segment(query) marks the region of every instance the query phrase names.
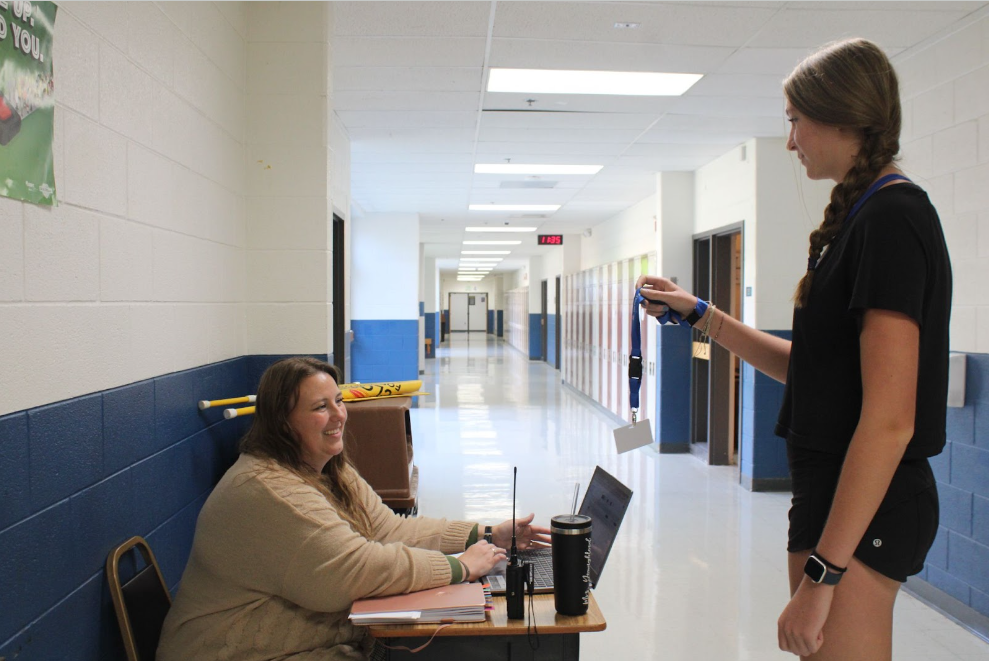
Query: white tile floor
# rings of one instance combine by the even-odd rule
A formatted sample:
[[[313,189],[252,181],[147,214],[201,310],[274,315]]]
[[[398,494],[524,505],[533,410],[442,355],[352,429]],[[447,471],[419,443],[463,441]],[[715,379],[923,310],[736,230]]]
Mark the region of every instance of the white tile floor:
[[[420,512],[427,515],[497,522],[511,516],[511,466],[519,466],[519,512],[535,511],[544,524],[553,515],[569,511],[575,481],[585,485],[597,464],[634,489],[633,500],[595,595],[609,624],[605,633],[581,635],[582,659],[649,659],[705,661],[796,659],[777,650],[775,621],[786,602],[788,591],[784,569],[788,494],[748,492],[739,486],[736,467],[709,467],[690,455],[659,455],[648,447],[617,456],[611,432],[615,424],[573,391],[561,385],[559,372],[480,332],[460,335],[438,349],[436,359],[428,360],[423,388],[433,395],[421,398],[413,417],[415,460],[420,472]],[[894,658],[903,661],[989,660],[989,645],[907,594],[901,593],[895,611]]]

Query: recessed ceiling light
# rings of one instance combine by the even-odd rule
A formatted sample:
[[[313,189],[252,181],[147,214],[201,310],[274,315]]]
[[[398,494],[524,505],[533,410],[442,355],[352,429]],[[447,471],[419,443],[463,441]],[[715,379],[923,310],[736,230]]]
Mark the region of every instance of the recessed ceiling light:
[[[477,265],[477,263],[489,262],[496,263],[504,260],[502,258],[498,258],[490,257],[492,258],[472,257],[461,257],[460,262],[466,265],[469,263],[471,265]]]
[[[511,251],[505,250],[465,250],[461,251],[461,255],[507,255],[511,253]]]
[[[469,210],[474,211],[548,211],[552,212],[558,210],[561,205],[516,204],[469,204]]]
[[[680,96],[701,78],[703,74],[681,73],[594,71],[492,68],[490,73],[487,92],[561,94],[614,95],[644,96]]]
[[[519,164],[505,163],[503,164],[476,164],[473,172],[481,174],[532,174],[539,175],[543,174],[564,175],[586,175],[595,174],[602,169],[604,165],[574,165],[552,164]]]
[[[462,276],[458,276],[457,281],[467,282],[478,281],[483,280],[483,277]]]
[[[505,226],[501,227],[467,227],[464,231],[471,232],[531,232],[536,231],[537,227],[514,227]]]
[[[489,241],[477,240],[466,240],[462,242],[465,245],[518,245],[522,242],[518,240],[493,240]]]

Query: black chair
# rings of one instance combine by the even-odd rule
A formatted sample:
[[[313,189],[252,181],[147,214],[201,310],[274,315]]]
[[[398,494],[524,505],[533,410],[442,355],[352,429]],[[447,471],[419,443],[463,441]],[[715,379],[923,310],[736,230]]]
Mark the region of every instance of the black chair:
[[[145,540],[139,536],[134,536],[116,548],[108,555],[106,570],[108,582],[128,661],[154,661],[163,623],[171,604],[171,597],[153,553]],[[136,546],[146,565],[125,582],[121,582],[119,567],[121,557]]]

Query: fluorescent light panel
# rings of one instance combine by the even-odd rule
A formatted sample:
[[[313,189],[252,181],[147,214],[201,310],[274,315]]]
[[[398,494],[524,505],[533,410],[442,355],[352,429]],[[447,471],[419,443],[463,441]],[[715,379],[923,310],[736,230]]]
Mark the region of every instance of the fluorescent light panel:
[[[493,240],[489,241],[477,240],[466,240],[462,242],[465,245],[518,245],[522,242],[518,240]]]
[[[505,250],[465,250],[461,251],[461,255],[507,255],[511,253],[511,251]]]
[[[478,277],[462,276],[458,276],[457,280],[459,281],[466,282],[479,281],[483,279],[484,278]]]
[[[504,260],[502,258],[485,258],[473,257],[467,258],[463,257],[459,259],[462,264],[479,265],[483,265],[483,263],[496,263]]]
[[[604,165],[575,165],[553,164],[516,164],[506,163],[504,164],[475,164],[474,172],[480,174],[499,174],[568,175],[592,175],[598,173]]]
[[[512,227],[505,226],[501,227],[467,227],[465,231],[470,232],[532,232],[536,230],[536,227]]]
[[[645,72],[515,69],[492,68],[490,73],[487,91],[494,92],[560,94],[615,95],[642,96],[680,96],[701,78],[702,74]]]
[[[469,204],[469,211],[533,211],[554,212],[559,209],[561,205],[516,204]]]

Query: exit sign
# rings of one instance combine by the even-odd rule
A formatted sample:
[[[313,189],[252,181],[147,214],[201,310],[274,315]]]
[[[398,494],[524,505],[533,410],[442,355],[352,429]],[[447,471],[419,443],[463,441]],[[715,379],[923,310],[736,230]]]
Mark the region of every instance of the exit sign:
[[[563,235],[558,234],[546,235],[537,235],[538,245],[563,245]]]

